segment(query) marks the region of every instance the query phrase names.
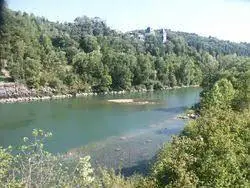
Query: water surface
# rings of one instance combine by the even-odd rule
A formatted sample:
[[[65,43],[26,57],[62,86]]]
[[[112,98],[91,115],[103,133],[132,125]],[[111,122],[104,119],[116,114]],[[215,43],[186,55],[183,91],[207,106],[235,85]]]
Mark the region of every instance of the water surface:
[[[184,122],[174,118],[188,107],[198,101],[199,97],[200,88],[184,88],[179,89],[149,93],[138,93],[110,96],[97,96],[78,98],[27,103],[5,104],[0,104],[0,145],[5,147],[9,145],[20,145],[21,138],[25,136],[29,136],[34,128],[41,129],[52,132],[53,136],[47,143],[46,148],[51,152],[56,153],[79,151],[78,147],[84,152],[90,154],[96,162],[109,166],[117,165],[118,161],[122,161],[131,165],[143,159],[148,159],[153,156],[157,149],[174,134],[178,134],[183,128]],[[116,98],[130,98],[148,100],[157,102],[154,104],[138,105],[128,104],[117,104],[108,102],[107,100]]]

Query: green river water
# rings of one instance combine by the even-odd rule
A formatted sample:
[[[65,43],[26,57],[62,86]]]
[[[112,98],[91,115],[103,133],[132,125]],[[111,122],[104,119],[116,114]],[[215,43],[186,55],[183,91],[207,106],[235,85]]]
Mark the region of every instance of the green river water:
[[[48,140],[45,146],[47,150],[53,153],[62,153],[71,156],[78,154],[84,155],[89,154],[92,158],[94,164],[110,167],[116,167],[122,164],[124,167],[130,167],[138,165],[143,161],[151,159],[164,142],[168,141],[172,135],[178,134],[183,128],[185,122],[181,120],[177,120],[176,116],[184,112],[185,108],[189,107],[199,100],[199,96],[200,88],[183,88],[157,92],[127,94],[111,96],[97,96],[37,102],[8,104],[0,104],[0,145],[6,147],[10,145],[17,146],[21,144],[22,137],[31,135],[31,131],[36,128],[45,130],[53,133],[53,137]],[[106,100],[117,98],[130,98],[153,101],[156,104],[147,104],[143,105],[133,104],[121,104],[111,103]]]

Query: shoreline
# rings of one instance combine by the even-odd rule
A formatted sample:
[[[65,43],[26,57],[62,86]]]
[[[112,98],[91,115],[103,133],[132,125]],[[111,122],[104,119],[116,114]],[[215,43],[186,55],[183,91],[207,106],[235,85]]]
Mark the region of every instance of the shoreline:
[[[18,97],[12,97],[0,98],[0,104],[11,103],[19,103],[26,102],[41,101],[50,100],[61,99],[77,97],[97,96],[100,95],[119,95],[129,93],[138,93],[153,92],[158,90],[152,90],[140,89],[142,90],[138,90],[124,91],[126,90],[118,91],[100,92],[101,93],[91,92],[77,93],[73,95],[74,94],[67,94],[49,95],[40,96],[40,95],[35,96],[31,95],[32,96]],[[167,90],[177,89],[184,88],[192,88],[201,87],[198,85],[191,85],[189,86],[181,86],[169,87],[162,89],[162,91]]]

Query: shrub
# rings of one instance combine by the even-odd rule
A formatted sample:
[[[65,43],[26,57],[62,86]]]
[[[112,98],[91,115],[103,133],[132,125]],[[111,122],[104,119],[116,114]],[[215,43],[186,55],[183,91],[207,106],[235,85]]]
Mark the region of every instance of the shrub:
[[[157,160],[154,165],[153,170],[153,175],[157,180],[158,186],[179,187],[249,187],[249,150],[250,131],[249,127],[250,123],[250,112],[249,110],[239,113],[231,110],[211,109],[202,112],[203,115],[195,121],[192,121],[185,129],[182,136],[174,137],[170,145],[165,147],[159,152]]]
[[[156,183],[153,178],[147,177],[143,177],[140,175],[134,175],[130,177],[125,178],[125,177],[121,175],[121,173],[116,174],[114,170],[100,169],[98,170],[97,177],[96,186],[100,187],[109,188],[150,188],[154,187],[155,188],[157,187]]]
[[[61,187],[84,187],[89,186],[94,182],[93,170],[90,163],[90,157],[86,156],[82,158],[76,160],[74,164],[77,164],[73,167],[74,171],[70,170],[72,165],[73,164],[67,164],[61,156],[56,156],[44,150],[44,142],[46,138],[47,138],[53,135],[47,131],[47,133],[41,130],[36,130],[36,129],[32,131],[33,138],[23,137],[24,144],[20,147],[16,156],[11,155],[11,152],[6,149],[0,148],[0,182],[2,186],[9,187],[52,187],[56,186]]]

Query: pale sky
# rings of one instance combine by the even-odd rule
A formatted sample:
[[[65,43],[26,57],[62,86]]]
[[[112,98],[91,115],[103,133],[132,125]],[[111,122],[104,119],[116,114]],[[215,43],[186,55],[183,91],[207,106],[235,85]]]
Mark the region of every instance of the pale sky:
[[[105,20],[109,27],[122,31],[127,31],[137,29],[144,29],[149,26],[153,27],[154,29],[165,28],[177,31],[181,31],[195,33],[205,36],[213,36],[221,39],[239,42],[250,42],[250,0],[7,0],[8,7],[13,10],[20,10],[29,13],[33,13],[38,16],[43,16],[52,21],[64,21],[71,22],[77,17],[84,15],[91,17],[99,17]]]

